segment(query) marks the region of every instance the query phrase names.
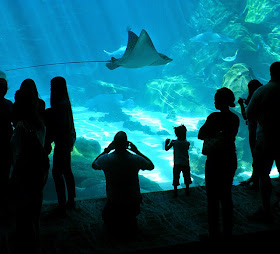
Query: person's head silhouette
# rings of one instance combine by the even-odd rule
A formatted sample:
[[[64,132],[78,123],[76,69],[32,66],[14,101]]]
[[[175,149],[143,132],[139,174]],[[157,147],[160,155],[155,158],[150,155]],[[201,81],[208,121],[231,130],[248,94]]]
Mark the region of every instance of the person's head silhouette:
[[[280,62],[275,62],[271,64],[270,69],[271,80],[274,81],[280,81]]]
[[[114,140],[114,146],[116,151],[122,151],[126,150],[128,146],[128,142],[126,133],[124,131],[120,131],[115,135]]]
[[[235,102],[234,104],[235,98],[235,97],[232,91],[229,89],[225,87],[222,88],[217,90],[216,94],[215,95],[215,105],[216,109],[220,110],[222,111],[227,109],[230,107],[235,107]]]
[[[183,125],[177,126],[179,127],[174,127],[175,134],[179,140],[184,140],[186,139],[187,127],[186,129],[185,125],[181,124]]]
[[[3,99],[6,94],[8,89],[7,82],[4,78],[0,78],[0,99]]]
[[[254,79],[252,80],[248,83],[248,91],[249,93],[247,99],[245,100],[245,104],[248,105],[250,101],[252,96],[257,89],[263,85],[258,81],[259,80]]]
[[[70,104],[70,102],[67,89],[66,80],[62,77],[59,76],[54,78],[51,81],[51,106],[55,106],[63,100]]]
[[[29,78],[27,79],[26,79],[21,83],[20,90],[24,90],[22,91],[33,93],[37,98],[38,96],[38,91],[35,83],[34,80],[33,80]]]

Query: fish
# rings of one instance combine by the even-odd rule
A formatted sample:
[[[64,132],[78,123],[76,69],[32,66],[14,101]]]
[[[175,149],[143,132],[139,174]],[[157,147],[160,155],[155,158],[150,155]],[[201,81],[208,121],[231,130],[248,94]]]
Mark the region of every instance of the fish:
[[[123,56],[119,59],[112,57],[110,62],[105,64],[109,70],[113,70],[119,67],[128,68],[141,68],[146,66],[150,66],[165,65],[173,60],[165,55],[157,52],[150,37],[147,32],[143,29],[141,32],[139,37],[132,31],[128,30],[128,42]]]
[[[235,40],[223,34],[216,33],[210,32],[206,32],[197,35],[189,39],[192,42],[199,42],[205,44],[203,45],[207,45],[210,43],[220,43],[222,42],[231,43],[235,42]]]
[[[109,52],[105,50],[103,50],[103,52],[110,56],[118,56],[122,55],[125,51],[126,50],[126,46],[121,46],[120,48],[112,52]]]
[[[239,49],[237,49],[234,56],[222,58],[224,61],[229,62],[235,61],[238,53]]]

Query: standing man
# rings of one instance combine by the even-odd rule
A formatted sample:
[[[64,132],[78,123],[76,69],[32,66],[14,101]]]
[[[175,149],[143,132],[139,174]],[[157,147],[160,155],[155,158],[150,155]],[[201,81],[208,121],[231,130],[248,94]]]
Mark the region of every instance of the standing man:
[[[268,84],[259,88],[254,94],[249,104],[246,112],[248,120],[257,120],[258,125],[256,145],[254,151],[254,163],[256,165],[260,180],[260,188],[261,192],[263,209],[258,212],[256,219],[261,219],[267,222],[271,221],[271,211],[270,202],[272,187],[269,175],[274,161],[279,171],[280,161],[280,133],[279,129],[280,95],[280,62],[274,62],[270,67],[270,71],[271,79]]]

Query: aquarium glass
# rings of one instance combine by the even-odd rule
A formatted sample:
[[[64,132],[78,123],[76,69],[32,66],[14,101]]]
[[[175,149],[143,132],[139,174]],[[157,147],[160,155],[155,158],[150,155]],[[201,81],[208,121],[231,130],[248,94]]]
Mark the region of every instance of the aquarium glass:
[[[280,27],[279,22],[280,2],[272,0],[240,0],[236,1],[224,0],[1,0],[1,18],[0,37],[1,55],[0,64],[1,76],[6,76],[9,87],[7,98],[14,101],[14,94],[24,79],[30,78],[34,79],[41,97],[49,108],[50,88],[50,80],[56,76],[64,76],[67,82],[77,134],[77,139],[72,155],[72,167],[75,178],[77,199],[105,197],[105,179],[102,171],[94,171],[90,166],[95,158],[112,140],[117,131],[126,131],[129,140],[154,162],[156,168],[152,171],[140,171],[140,184],[142,192],[148,192],[172,189],[173,151],[164,151],[164,142],[166,138],[175,139],[173,127],[183,124],[188,128],[187,137],[191,144],[189,152],[193,186],[204,185],[204,168],[206,157],[201,154],[202,142],[197,138],[198,130],[210,113],[215,111],[214,104],[214,94],[218,88],[225,87],[232,89],[237,100],[248,96],[247,85],[251,79],[257,79],[265,85],[269,79],[269,67],[271,63],[280,59]],[[143,28],[149,34],[156,51],[174,60],[166,64],[136,68],[128,68],[120,67],[113,70],[108,69],[105,62],[90,62],[61,64],[27,68],[22,67],[71,62],[94,61],[103,61],[121,58],[126,48],[128,39],[128,29],[139,36]],[[240,128],[236,141],[238,160],[238,168],[235,175],[234,184],[250,178],[252,161],[248,138],[248,128],[240,113],[240,108],[237,102],[233,110],[240,118]],[[56,199],[55,186],[50,172],[43,199],[49,201]],[[138,50],[143,50],[142,61],[150,57],[145,42]],[[180,187],[184,187],[182,176]]]

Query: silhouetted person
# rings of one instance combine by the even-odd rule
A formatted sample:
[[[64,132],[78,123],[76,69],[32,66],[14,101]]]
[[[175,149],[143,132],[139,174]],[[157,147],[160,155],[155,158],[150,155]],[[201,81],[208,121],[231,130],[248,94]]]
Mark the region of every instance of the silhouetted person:
[[[38,98],[32,93],[22,90],[18,90],[15,96],[14,111],[17,116],[17,123],[11,139],[11,143],[13,154],[13,169],[10,182],[11,198],[15,202],[16,210],[16,253],[39,253],[39,218],[42,205],[43,193],[43,188],[46,182],[48,174],[49,164],[48,156],[44,149],[45,135],[46,129],[38,111]]]
[[[269,175],[274,161],[279,171],[280,163],[280,137],[279,120],[280,98],[280,62],[274,62],[270,67],[270,71],[271,79],[269,83],[260,88],[254,93],[246,111],[247,117],[249,121],[257,121],[260,127],[257,132],[257,137],[254,152],[254,165],[256,165],[260,180],[260,187],[262,198],[263,209],[256,214],[256,218],[262,219],[265,221],[271,221],[271,213],[270,202],[272,187]]]
[[[203,151],[202,151],[207,157],[205,168],[205,176],[208,206],[209,239],[214,240],[219,239],[220,232],[219,227],[219,203],[221,203],[223,214],[223,234],[226,239],[230,239],[232,232],[232,224],[233,208],[231,191],[233,179],[237,166],[237,161],[235,145],[235,138],[237,134],[239,125],[239,117],[230,111],[229,107],[235,107],[234,103],[235,99],[234,95],[230,89],[223,87],[225,88],[218,89],[215,95],[215,108],[221,111],[212,113],[207,117],[206,123],[199,130],[198,138],[204,140]]]
[[[76,135],[71,105],[68,94],[66,80],[62,77],[56,77],[51,80],[51,108],[47,109],[46,116],[47,133],[46,142],[46,149],[51,153],[51,144],[53,141],[55,145],[53,157],[53,166],[52,173],[55,184],[58,200],[58,206],[57,210],[58,215],[63,215],[66,208],[73,209],[75,208],[75,202],[74,200],[76,196],[75,191],[75,182],[71,167],[71,154],[76,139]],[[66,195],[65,182],[67,187],[68,201],[66,204]]]
[[[12,123],[12,116],[13,104],[11,101],[4,98],[7,92],[8,87],[7,82],[4,78],[0,78],[0,139],[1,141],[0,150],[0,198],[1,202],[3,202],[3,198],[5,198],[8,183],[9,179],[11,165],[12,161],[11,162],[12,157],[11,155],[10,140],[13,132]]]
[[[18,91],[22,91],[25,93],[32,93],[38,100],[38,112],[40,116],[40,117],[44,122],[45,114],[45,102],[41,99],[39,97],[38,91],[35,83],[34,80],[30,79],[25,79],[21,84],[20,89],[15,93],[18,93]],[[18,119],[17,113],[15,111],[14,116],[14,118],[13,123],[14,121],[14,126],[16,126]]]
[[[175,140],[166,139],[165,144],[165,150],[167,151],[171,148],[173,147],[174,153],[173,179],[174,193],[175,198],[177,195],[177,188],[180,184],[179,180],[180,178],[180,174],[182,171],[184,180],[186,187],[186,193],[188,196],[189,192],[189,184],[191,184],[190,171],[189,156],[188,152],[190,144],[186,139],[187,129],[184,125],[180,125],[182,126],[174,127],[176,137],[178,138]]]
[[[113,141],[94,161],[92,165],[93,169],[105,171],[106,184],[107,202],[103,210],[102,215],[105,225],[111,230],[117,234],[121,233],[128,234],[132,234],[136,232],[137,226],[137,220],[136,216],[140,213],[140,204],[142,200],[140,190],[138,175],[139,170],[150,170],[154,169],[153,163],[137,149],[135,145],[127,140],[126,132],[120,131],[115,136]],[[127,150],[129,150],[136,154],[133,154]],[[115,152],[110,153],[113,149]]]
[[[6,73],[0,70],[0,78],[2,78],[6,80]]]
[[[239,98],[238,102],[240,105],[243,118],[248,126],[249,134],[249,139],[250,149],[253,157],[253,153],[256,142],[257,122],[257,120],[254,120],[248,121],[245,110],[245,105],[248,105],[252,97],[252,96],[257,89],[263,85],[257,80],[251,80],[248,84],[248,91],[249,93],[247,99],[245,99]],[[259,184],[259,180],[257,174],[255,169],[254,171],[254,159],[253,162],[252,166],[253,170],[252,175],[245,183],[252,186],[253,188],[258,189]]]

